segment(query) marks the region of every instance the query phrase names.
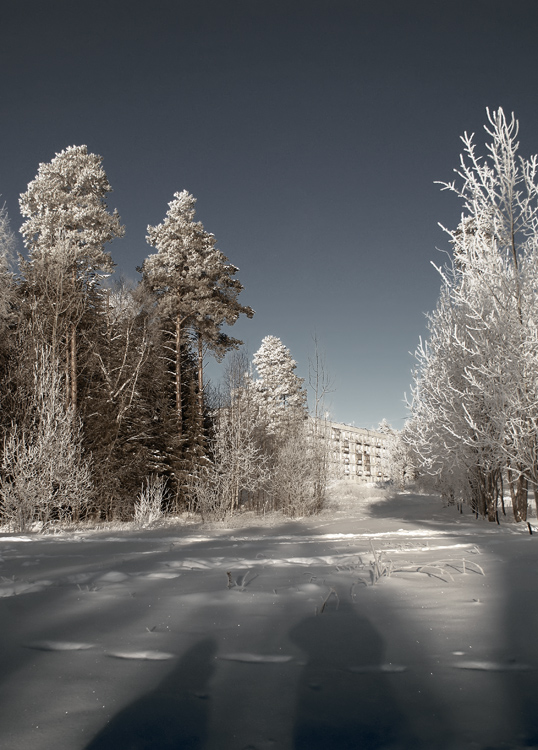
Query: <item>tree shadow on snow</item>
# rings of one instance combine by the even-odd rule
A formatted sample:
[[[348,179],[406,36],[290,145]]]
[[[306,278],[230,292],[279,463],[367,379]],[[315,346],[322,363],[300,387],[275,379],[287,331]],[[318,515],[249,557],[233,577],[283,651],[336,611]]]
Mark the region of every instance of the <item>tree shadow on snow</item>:
[[[379,748],[415,748],[421,745],[398,707],[393,692],[391,681],[399,678],[397,671],[390,673],[391,665],[384,665],[385,649],[383,639],[367,618],[358,616],[349,604],[341,603],[337,610],[335,605],[320,614],[306,618],[291,630],[290,637],[307,655],[308,660],[301,677],[298,689],[294,735],[294,750],[373,750]]]
[[[200,750],[206,742],[209,708],[207,685],[214,671],[216,645],[212,639],[205,639],[189,649],[181,659],[174,670],[150,693],[137,700],[119,712],[111,722],[86,746],[86,750]]]
[[[440,496],[430,495],[396,495],[370,503],[366,509],[372,518],[381,519],[391,519],[417,523],[423,525],[438,526],[441,522],[446,524],[446,517],[435,522],[431,515],[446,511],[446,505]],[[454,520],[460,519],[455,506],[454,507]]]

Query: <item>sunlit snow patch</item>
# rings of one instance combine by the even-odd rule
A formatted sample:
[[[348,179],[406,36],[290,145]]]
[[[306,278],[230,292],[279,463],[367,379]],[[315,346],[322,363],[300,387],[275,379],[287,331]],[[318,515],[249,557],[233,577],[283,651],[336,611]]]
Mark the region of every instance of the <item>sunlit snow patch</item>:
[[[60,583],[70,584],[74,584],[87,583],[92,580],[94,574],[88,573],[76,573],[59,579]]]
[[[8,537],[9,543],[16,542],[29,542],[33,541],[32,538],[24,536],[10,536]]]
[[[117,583],[122,582],[128,579],[130,577],[126,574],[118,571],[110,571],[100,576],[97,580],[100,582]]]
[[[37,641],[25,644],[27,648],[29,648],[46,651],[66,651],[85,650],[93,648],[95,644],[76,642],[44,640],[43,640],[41,641]]]
[[[170,653],[154,650],[146,650],[142,651],[121,651],[109,652],[108,656],[115,658],[121,659],[144,660],[166,660],[175,658],[175,655]]]
[[[296,586],[297,590],[305,593],[314,594],[318,594],[321,592],[326,592],[327,588],[319,585],[315,583],[303,583],[305,584],[300,584]]]
[[[51,585],[52,581],[44,581],[33,583],[25,582],[19,582],[0,585],[0,598],[3,598],[15,596],[22,594],[34,593],[42,591],[47,587]]]
[[[408,669],[406,666],[389,663],[385,664],[364,665],[358,666],[350,666],[349,671],[356,673],[399,673],[404,672]]]
[[[156,571],[158,572],[153,572],[145,574],[141,574],[140,578],[141,577],[148,579],[172,579],[180,577],[181,573],[176,573],[169,571]]]
[[[233,653],[219,656],[219,659],[231,661],[236,661],[250,663],[283,663],[291,661],[294,657],[287,655],[267,655],[248,653]]]
[[[534,669],[529,665],[512,662],[504,663],[484,661],[461,661],[453,665],[455,668],[468,670],[489,671],[528,671]]]

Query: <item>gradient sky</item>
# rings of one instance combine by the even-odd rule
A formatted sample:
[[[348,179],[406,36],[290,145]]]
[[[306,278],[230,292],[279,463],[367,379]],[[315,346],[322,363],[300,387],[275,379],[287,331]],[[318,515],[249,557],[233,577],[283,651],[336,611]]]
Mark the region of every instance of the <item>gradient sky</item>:
[[[197,198],[197,218],[217,237],[218,246],[240,270],[239,277],[245,288],[240,301],[256,309],[255,319],[240,321],[229,333],[244,340],[251,356],[265,335],[276,335],[290,348],[301,376],[306,376],[316,334],[335,384],[331,404],[334,419],[372,428],[385,416],[396,428],[404,424],[414,350],[426,331],[424,313],[434,308],[441,282],[431,262],[442,263],[448,240],[436,223],[455,227],[461,210],[455,197],[440,191],[434,180],[451,180],[461,149],[460,134],[475,131],[481,143],[486,106],[514,111],[521,124],[521,151],[525,156],[538,151],[538,6],[537,0],[427,0],[326,0],[148,0],[34,1],[10,0],[3,5],[0,21],[0,193],[16,230],[22,224],[17,200],[40,165],[68,146],[84,144],[100,156],[114,191],[107,202],[120,213],[127,235],[109,246],[121,275],[136,281],[136,269],[151,251],[145,240],[147,224],[160,224],[176,191],[186,189]],[[219,368],[208,368],[214,380]]]

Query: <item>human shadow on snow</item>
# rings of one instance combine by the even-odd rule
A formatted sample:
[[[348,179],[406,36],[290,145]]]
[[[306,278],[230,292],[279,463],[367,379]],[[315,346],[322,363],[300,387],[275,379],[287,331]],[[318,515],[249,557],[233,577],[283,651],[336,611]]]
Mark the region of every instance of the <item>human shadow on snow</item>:
[[[399,707],[393,681],[402,679],[397,666],[385,664],[385,645],[383,639],[367,617],[356,615],[356,610],[349,604],[342,602],[336,610],[336,599],[329,610],[303,620],[290,631],[290,639],[307,654],[308,661],[301,675],[298,687],[293,741],[295,750],[375,750],[383,748],[414,749],[425,746],[408,719]],[[445,737],[439,736],[437,748],[443,748]]]
[[[538,555],[538,539],[534,536],[517,539],[517,549],[514,544],[511,549],[518,552],[507,557],[500,551],[503,562],[504,589],[506,594],[500,628],[501,638],[498,646],[499,652],[498,661],[505,665],[505,670],[491,676],[502,681],[504,691],[504,702],[507,719],[513,728],[514,746],[532,748],[538,748],[538,715],[536,709],[536,696],[538,692],[538,643],[535,636],[538,623],[538,600],[536,596],[538,585],[538,568],[536,563]]]
[[[216,648],[214,639],[204,639],[186,651],[174,669],[154,690],[133,702],[117,714],[107,726],[86,746],[86,750],[201,750],[206,743],[209,712],[208,683],[214,671]]]
[[[370,517],[378,519],[398,519],[428,529],[443,529],[455,537],[474,526],[473,541],[480,536],[480,550],[487,558],[478,558],[485,572],[484,578],[478,577],[474,591],[481,596],[467,601],[463,597],[458,607],[487,607],[490,614],[486,632],[482,632],[470,616],[466,615],[466,632],[461,634],[460,641],[468,648],[471,641],[474,658],[469,658],[469,651],[456,667],[454,685],[468,697],[472,723],[467,718],[468,732],[482,750],[503,750],[507,748],[538,748],[538,715],[536,711],[536,695],[538,691],[538,642],[534,636],[538,622],[538,600],[535,595],[538,588],[538,535],[528,536],[522,524],[512,527],[514,535],[502,534],[508,525],[501,520],[500,528],[484,519],[475,517],[467,506],[460,515],[457,508],[443,506],[441,498],[435,497],[406,495],[376,502],[369,507]],[[432,514],[442,513],[444,517],[432,518]],[[462,616],[459,610],[454,610],[456,618]],[[496,569],[500,578],[494,578]]]

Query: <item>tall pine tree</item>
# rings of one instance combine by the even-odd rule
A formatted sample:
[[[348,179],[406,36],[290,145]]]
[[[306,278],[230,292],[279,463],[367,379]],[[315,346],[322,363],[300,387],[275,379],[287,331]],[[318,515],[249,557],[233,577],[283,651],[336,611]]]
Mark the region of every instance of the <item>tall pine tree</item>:
[[[42,329],[46,343],[51,345],[53,358],[61,357],[65,369],[66,393],[70,404],[76,408],[78,400],[79,350],[79,326],[90,308],[95,306],[95,297],[99,279],[114,268],[111,257],[104,249],[105,243],[125,234],[117,212],[109,213],[105,199],[111,188],[101,163],[102,157],[87,152],[87,146],[71,146],[57,154],[51,162],[40,164],[37,175],[20,198],[21,213],[26,220],[20,229],[30,260],[21,262],[21,268],[26,284],[26,294],[34,298],[38,319],[35,326]]]

